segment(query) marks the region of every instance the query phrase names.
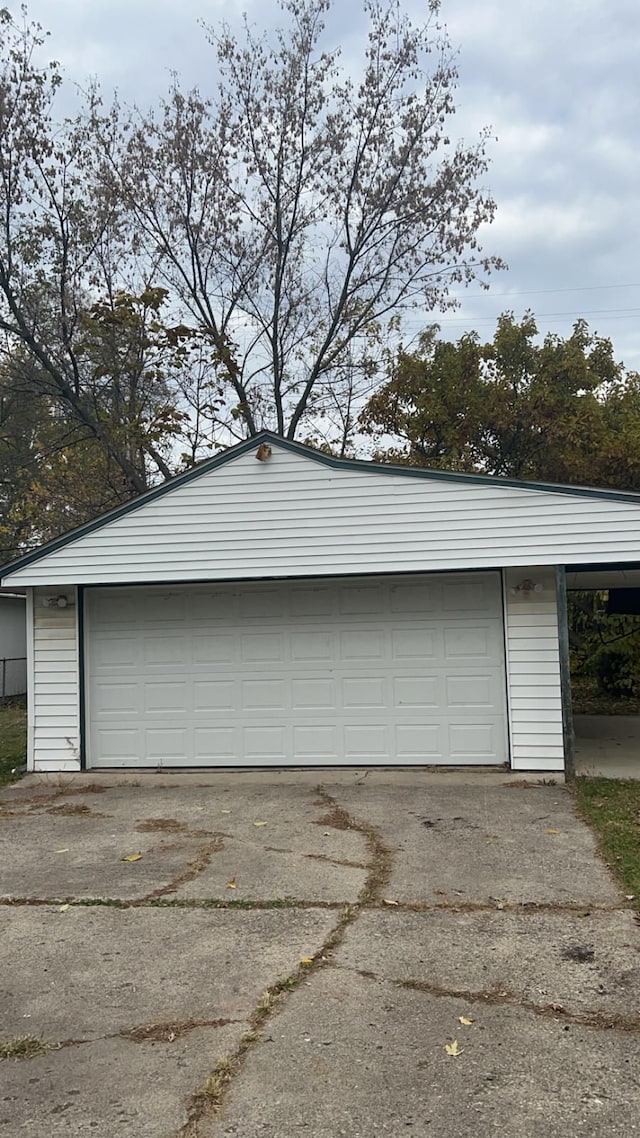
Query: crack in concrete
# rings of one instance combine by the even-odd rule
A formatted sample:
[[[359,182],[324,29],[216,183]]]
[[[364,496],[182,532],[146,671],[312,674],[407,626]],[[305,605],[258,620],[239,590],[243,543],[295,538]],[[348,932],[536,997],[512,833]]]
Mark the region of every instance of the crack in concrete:
[[[202,844],[196,852],[195,857],[190,861],[182,872],[174,876],[169,882],[146,895],[143,900],[148,901],[159,899],[177,891],[181,887],[196,879],[210,864],[214,854],[222,849],[224,845],[222,835],[214,834],[209,841]]]
[[[309,859],[343,867],[354,868],[361,870],[367,870],[368,866],[364,863],[351,860],[336,858],[322,854],[307,854],[297,855]]]
[[[398,988],[417,992],[437,998],[452,998],[468,1004],[503,1005],[513,1006],[541,1017],[554,1019],[561,1022],[603,1030],[614,1030],[626,1033],[640,1033],[640,1014],[625,1015],[600,1009],[574,1012],[557,1002],[541,1004],[526,999],[506,989],[497,988],[474,990],[449,987],[431,982],[382,976],[372,971],[331,963],[331,967],[337,971],[348,972],[379,983],[386,983]]]
[[[0,896],[0,907],[57,907],[65,903],[75,908],[108,907],[123,909],[166,907],[190,909],[251,910],[286,909],[302,908],[309,909],[340,910],[353,903],[345,900],[337,901],[307,900],[303,898],[239,899],[213,898],[173,898],[151,894],[142,898],[128,899],[113,897],[94,897],[78,898],[71,895],[45,898],[41,897]],[[636,911],[632,902],[598,902],[581,904],[576,902],[519,902],[511,901],[497,902],[473,901],[411,902],[377,898],[367,901],[357,900],[358,909],[370,911],[383,911],[390,916],[407,912],[424,913],[492,913],[503,912],[523,916],[535,916],[541,913],[576,913],[585,918],[595,913],[629,913],[640,924],[640,914]],[[363,869],[369,868],[363,863],[336,862]],[[321,855],[303,855],[309,857],[325,858]]]
[[[340,806],[335,798],[319,786],[316,790],[318,804],[330,810],[318,823],[356,831],[364,837],[368,850],[367,877],[355,903],[343,907],[339,919],[319,949],[310,957],[302,961],[289,976],[268,988],[249,1018],[249,1029],[234,1052],[220,1060],[200,1091],[194,1094],[191,1101],[188,1120],[179,1132],[178,1138],[199,1138],[201,1123],[217,1114],[234,1080],[240,1072],[250,1051],[263,1041],[265,1024],[282,1005],[287,996],[296,989],[309,975],[329,963],[331,953],[342,941],[346,930],[358,917],[365,907],[378,902],[391,874],[392,855],[376,828],[366,822],[356,819]]]
[[[98,897],[78,898],[71,896],[52,898],[35,898],[6,896],[0,898],[0,906],[11,907],[58,907],[64,903],[74,908],[110,907],[118,909],[160,908],[233,910],[313,909],[340,910],[350,903],[345,901],[329,901],[280,898],[257,900],[248,899],[188,898],[183,899],[151,896],[138,899],[127,899]]]
[[[87,1046],[95,1043],[109,1040],[120,1039],[138,1044],[161,1042],[172,1043],[177,1039],[201,1028],[219,1028],[232,1024],[244,1023],[243,1019],[226,1018],[222,1017],[214,1019],[198,1019],[161,1021],[137,1025],[101,1035],[78,1039],[67,1039],[54,1042],[41,1039],[41,1050],[20,1057],[21,1061],[37,1058],[45,1054],[70,1048]],[[5,1057],[0,1055],[0,1062]]]

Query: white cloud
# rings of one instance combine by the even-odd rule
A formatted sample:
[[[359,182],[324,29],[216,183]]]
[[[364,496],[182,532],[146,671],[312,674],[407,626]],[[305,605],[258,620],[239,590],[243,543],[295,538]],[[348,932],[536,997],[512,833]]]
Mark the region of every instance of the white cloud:
[[[460,318],[490,320],[502,310],[506,291],[512,306],[529,307],[550,313],[571,310],[574,316],[608,307],[618,311],[598,318],[598,330],[611,335],[619,355],[640,369],[640,322],[619,313],[640,303],[640,288],[595,291],[602,286],[630,284],[640,280],[640,237],[636,219],[640,164],[640,88],[637,81],[637,45],[640,40],[640,4],[635,0],[482,0],[443,0],[442,11],[453,44],[460,47],[459,109],[451,134],[472,143],[483,126],[490,124],[499,141],[488,145],[492,161],[486,180],[498,203],[497,223],[484,234],[485,249],[502,255],[510,262],[510,274],[500,274],[488,296],[466,302]],[[216,60],[197,22],[200,17],[213,24],[223,17],[237,25],[244,10],[251,21],[277,23],[280,13],[274,0],[118,0],[31,0],[29,12],[52,30],[49,48],[63,62],[70,77],[81,81],[97,73],[107,90],[116,84],[127,101],[154,102],[167,85],[169,69],[176,69],[188,84],[209,82]],[[344,58],[351,63],[364,32],[359,0],[340,0],[327,20],[330,43],[343,42]],[[422,19],[425,0],[404,0],[405,10]],[[548,327],[557,330],[571,325],[572,318],[548,316]],[[548,290],[580,287],[583,292],[557,293]],[[457,335],[465,328],[451,325]]]

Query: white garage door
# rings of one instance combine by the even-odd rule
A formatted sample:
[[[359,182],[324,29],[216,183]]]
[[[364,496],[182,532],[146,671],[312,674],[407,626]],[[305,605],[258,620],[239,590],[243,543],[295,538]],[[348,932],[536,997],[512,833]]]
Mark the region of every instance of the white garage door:
[[[92,766],[209,766],[449,764],[501,763],[507,759],[503,636],[500,579],[496,572],[412,577],[227,585],[90,589],[86,593],[88,764]]]

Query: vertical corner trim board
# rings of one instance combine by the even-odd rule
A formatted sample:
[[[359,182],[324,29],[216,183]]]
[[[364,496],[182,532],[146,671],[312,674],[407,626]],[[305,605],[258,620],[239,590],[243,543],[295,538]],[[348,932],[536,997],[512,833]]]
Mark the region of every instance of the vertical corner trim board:
[[[74,586],[52,588],[40,587],[31,589],[29,647],[31,657],[28,668],[31,678],[30,735],[28,759],[29,770],[42,771],[80,771],[79,692],[79,652],[77,622],[77,591]]]
[[[504,573],[506,660],[512,770],[564,771],[564,745],[555,571],[552,567],[507,569]]]

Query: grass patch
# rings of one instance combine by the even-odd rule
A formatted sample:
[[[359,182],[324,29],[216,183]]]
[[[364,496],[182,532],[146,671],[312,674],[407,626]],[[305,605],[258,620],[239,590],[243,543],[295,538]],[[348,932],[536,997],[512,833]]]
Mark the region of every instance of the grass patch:
[[[24,1036],[10,1040],[0,1041],[0,1060],[12,1059],[17,1060],[21,1060],[30,1059],[41,1055],[50,1049],[51,1045],[46,1042],[31,1036]]]
[[[18,780],[24,772],[18,770],[26,762],[26,743],[27,723],[26,708],[16,703],[0,707],[0,786],[8,784]]]
[[[640,781],[578,777],[575,784],[575,798],[579,814],[595,830],[602,856],[622,887],[625,894],[634,896],[635,905],[640,911]]]

